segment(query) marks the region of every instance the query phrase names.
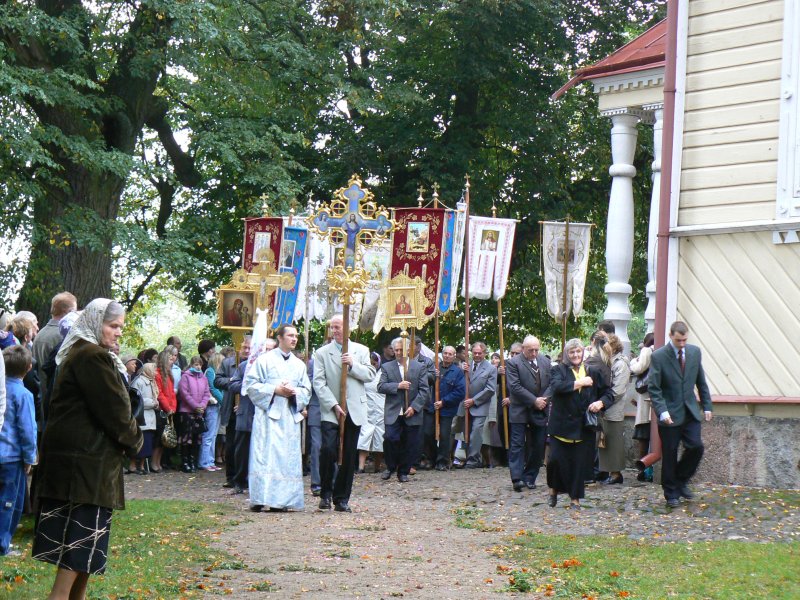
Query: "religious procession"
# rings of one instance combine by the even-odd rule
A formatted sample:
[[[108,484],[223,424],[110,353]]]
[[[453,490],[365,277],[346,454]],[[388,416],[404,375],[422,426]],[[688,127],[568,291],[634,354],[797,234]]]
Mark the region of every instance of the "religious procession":
[[[800,352],[800,82],[800,11],[791,0],[406,1],[52,2],[0,2],[0,556],[0,598],[111,599],[280,596],[295,598],[494,598],[499,593],[588,598],[800,598],[797,558],[800,530]]]

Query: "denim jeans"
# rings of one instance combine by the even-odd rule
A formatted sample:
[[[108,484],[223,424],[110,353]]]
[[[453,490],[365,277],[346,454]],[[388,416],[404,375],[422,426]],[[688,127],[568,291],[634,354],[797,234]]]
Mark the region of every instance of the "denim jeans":
[[[10,548],[11,540],[20,520],[24,503],[26,484],[26,475],[24,469],[24,464],[20,462],[0,463],[0,555],[6,555]]]
[[[207,431],[202,434],[200,453],[198,464],[199,468],[206,468],[214,466],[217,431],[219,427],[219,404],[213,405],[209,404],[206,409],[204,415]]]

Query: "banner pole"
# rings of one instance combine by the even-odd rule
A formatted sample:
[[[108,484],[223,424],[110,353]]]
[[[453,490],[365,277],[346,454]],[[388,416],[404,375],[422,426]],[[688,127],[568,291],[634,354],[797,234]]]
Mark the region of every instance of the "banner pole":
[[[563,302],[562,307],[563,311],[561,345],[562,353],[566,343],[567,323],[568,316],[567,295],[568,274],[569,256],[569,217],[567,215],[565,225],[565,240],[563,266]]]
[[[469,359],[470,348],[469,333],[470,301],[469,272],[470,274],[470,247],[469,243],[470,225],[469,221],[470,217],[470,186],[469,177],[467,174],[465,186],[465,228],[464,247],[466,251],[465,256],[465,272],[464,276],[465,296],[465,350]],[[470,415],[469,410],[465,406],[464,425],[464,439],[468,447],[470,441]],[[465,371],[465,400],[469,398],[470,376],[469,367]]]

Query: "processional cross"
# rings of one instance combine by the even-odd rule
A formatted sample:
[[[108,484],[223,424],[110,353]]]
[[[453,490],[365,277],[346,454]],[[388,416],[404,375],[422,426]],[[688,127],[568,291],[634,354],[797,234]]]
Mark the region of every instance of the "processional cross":
[[[343,248],[344,259],[327,272],[329,290],[337,294],[343,307],[343,331],[342,354],[348,353],[349,323],[349,308],[355,301],[355,296],[366,291],[368,273],[362,266],[363,256],[362,247],[369,246],[376,240],[384,238],[393,230],[395,225],[386,209],[378,208],[374,201],[372,192],[363,188],[360,178],[353,174],[346,187],[338,189],[329,205],[321,207],[316,214],[311,214],[307,220],[310,229],[315,230],[323,239],[329,236],[333,246]],[[340,406],[344,412],[347,406],[347,381],[348,366],[343,363],[340,387]],[[345,418],[339,417],[340,430],[339,465],[342,461]]]

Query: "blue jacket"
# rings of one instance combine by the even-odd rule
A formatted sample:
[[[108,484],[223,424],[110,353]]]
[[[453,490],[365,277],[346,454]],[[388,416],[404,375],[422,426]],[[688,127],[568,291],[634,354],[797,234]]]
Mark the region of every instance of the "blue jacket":
[[[443,404],[440,412],[440,416],[445,417],[452,417],[456,415],[460,404],[465,399],[465,378],[463,370],[459,367],[458,363],[454,361],[449,367],[445,369],[443,364],[440,365],[440,398]],[[429,405],[430,409],[428,412],[434,411],[432,401]],[[434,394],[432,390],[431,395],[433,399]]]
[[[5,420],[0,435],[0,463],[22,462],[26,464],[35,464],[37,460],[37,449],[36,445],[37,427],[35,419],[33,395],[25,388],[20,378],[6,377],[6,399]]]

